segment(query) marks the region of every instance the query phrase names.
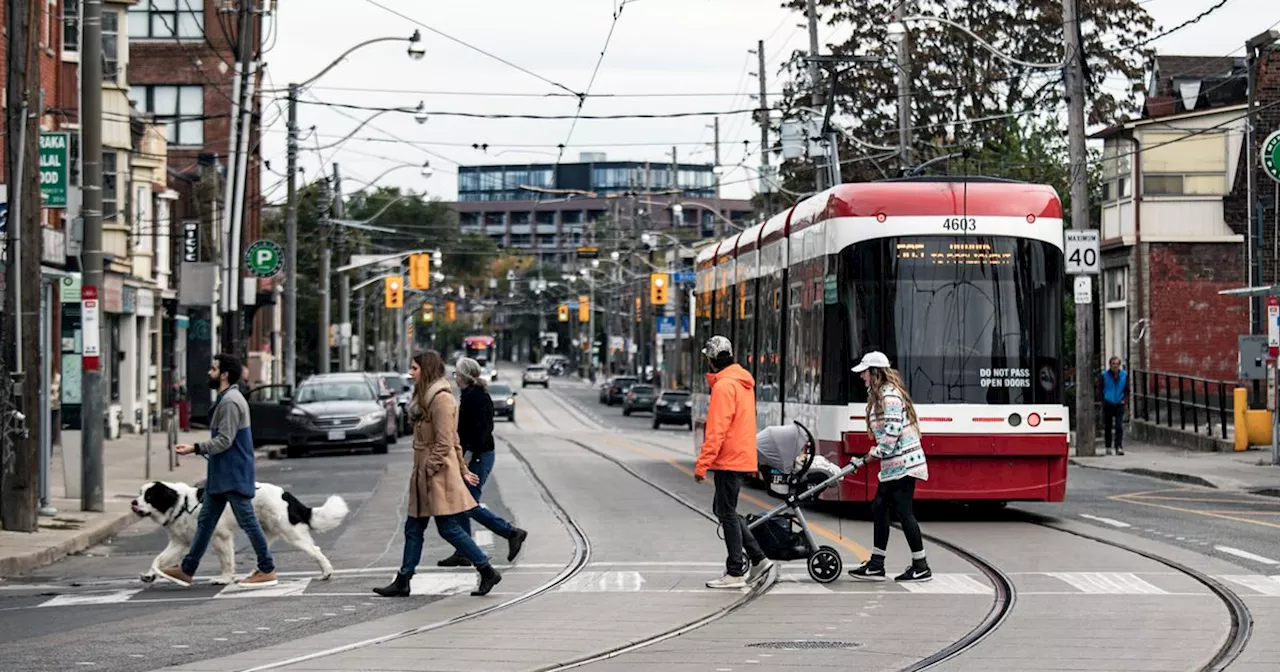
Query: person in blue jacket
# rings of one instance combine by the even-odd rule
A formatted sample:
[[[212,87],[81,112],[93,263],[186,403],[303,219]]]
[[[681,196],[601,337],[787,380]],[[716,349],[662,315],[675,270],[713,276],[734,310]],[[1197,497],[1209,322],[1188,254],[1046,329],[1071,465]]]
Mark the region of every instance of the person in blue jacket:
[[[219,391],[210,418],[211,440],[194,444],[178,444],[174,451],[181,455],[199,454],[208,458],[207,476],[196,534],[189,552],[180,565],[161,569],[160,576],[180,585],[189,586],[225,509],[229,505],[237,522],[248,538],[257,556],[257,569],[239,584],[248,587],[264,587],[277,585],[278,579],[267,541],[255,514],[253,503],[256,491],[255,457],[248,405],[237,384],[243,371],[240,361],[234,355],[218,354],[209,371],[209,386]]]
[[[1123,455],[1123,427],[1127,397],[1127,371],[1121,369],[1121,358],[1113,356],[1109,361],[1109,367],[1101,375],[1101,392],[1104,432],[1104,439],[1107,455],[1112,453],[1112,436],[1114,429],[1116,454]]]

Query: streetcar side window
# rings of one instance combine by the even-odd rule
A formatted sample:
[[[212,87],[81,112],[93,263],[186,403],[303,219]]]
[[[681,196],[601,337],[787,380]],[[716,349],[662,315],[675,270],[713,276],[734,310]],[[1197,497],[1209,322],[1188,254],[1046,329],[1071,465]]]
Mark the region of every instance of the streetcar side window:
[[[850,403],[856,387],[865,389],[860,380],[855,387],[851,370],[854,362],[862,356],[855,345],[861,342],[850,338],[852,331],[850,327],[855,321],[848,283],[840,283],[839,279],[844,275],[840,255],[829,255],[827,259],[827,267],[822,287],[822,309],[824,313],[822,342],[821,401],[822,405],[842,405]]]
[[[758,357],[756,347],[756,309],[755,302],[756,280],[750,276],[758,273],[758,251],[750,251],[742,254],[737,261],[737,283],[735,289],[737,297],[735,350],[739,353],[738,360],[752,375],[756,376],[756,361]]]
[[[758,322],[759,354],[756,377],[758,400],[768,402],[780,402],[780,364],[782,336],[782,260],[783,244],[773,244],[761,250],[761,266],[762,274],[758,282],[757,294],[759,301],[756,312]]]

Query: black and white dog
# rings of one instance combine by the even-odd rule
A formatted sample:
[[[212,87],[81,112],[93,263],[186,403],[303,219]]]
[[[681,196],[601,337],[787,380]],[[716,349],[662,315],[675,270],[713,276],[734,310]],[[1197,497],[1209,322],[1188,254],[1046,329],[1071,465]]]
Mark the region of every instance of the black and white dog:
[[[255,513],[268,543],[282,539],[310,556],[319,564],[323,579],[329,579],[334,571],[332,565],[311,537],[310,531],[323,532],[338,527],[350,511],[342,496],[331,495],[322,507],[314,508],[306,506],[290,493],[275,485],[267,483],[256,483],[256,495],[253,501]],[[166,529],[169,537],[168,545],[153,561],[150,568],[139,577],[145,582],[152,582],[162,568],[177,564],[188,551],[196,533],[205,490],[184,483],[153,481],[142,486],[137,497],[131,503],[132,510],[138,517],[148,517]],[[211,545],[220,562],[221,574],[211,582],[217,585],[231,584],[234,579],[234,531],[238,525],[229,506],[221,516],[215,529]]]

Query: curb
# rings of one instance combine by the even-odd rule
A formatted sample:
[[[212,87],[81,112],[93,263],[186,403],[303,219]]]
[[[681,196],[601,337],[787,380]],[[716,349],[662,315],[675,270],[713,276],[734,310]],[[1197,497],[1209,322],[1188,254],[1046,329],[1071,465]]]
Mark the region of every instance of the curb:
[[[1150,477],[1168,481],[1184,483],[1215,489],[1222,489],[1217,485],[1201,477],[1173,472],[1136,467],[1120,468],[1112,468],[1083,463],[1075,459],[1068,459],[1069,464],[1084,468],[1115,472],[1119,472]]]
[[[89,548],[119,533],[137,520],[136,516],[128,512],[117,514],[115,518],[105,519],[103,523],[82,531],[70,538],[56,545],[22,555],[0,558],[0,577],[14,577],[51,564],[67,556]]]

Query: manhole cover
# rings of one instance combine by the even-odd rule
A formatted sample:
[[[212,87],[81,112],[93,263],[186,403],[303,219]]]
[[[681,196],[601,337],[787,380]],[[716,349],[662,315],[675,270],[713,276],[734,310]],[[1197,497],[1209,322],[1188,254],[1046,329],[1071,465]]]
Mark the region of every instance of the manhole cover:
[[[789,641],[777,641],[749,643],[746,647],[753,648],[791,650],[822,649],[848,649],[860,647],[860,643],[854,642],[815,640],[793,640]]]

